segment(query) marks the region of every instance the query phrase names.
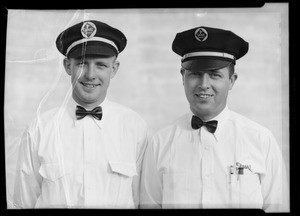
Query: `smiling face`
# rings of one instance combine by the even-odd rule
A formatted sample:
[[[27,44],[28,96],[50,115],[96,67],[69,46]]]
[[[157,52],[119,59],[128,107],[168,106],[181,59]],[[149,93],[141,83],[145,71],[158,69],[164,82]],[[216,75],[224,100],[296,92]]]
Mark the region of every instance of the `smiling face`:
[[[181,70],[185,92],[187,99],[190,104],[190,108],[193,113],[204,120],[208,120],[216,116],[225,108],[227,100],[228,91],[231,90],[237,77],[237,73],[233,73],[230,77],[229,67],[225,67],[217,70],[209,71],[189,71],[181,68]]]
[[[115,56],[111,57],[95,56],[87,56],[81,59],[68,58],[64,59],[64,66],[67,73],[71,76],[71,80],[73,88],[73,92],[72,96],[77,103],[87,108],[92,108],[100,104],[105,98],[110,81],[115,75],[117,71],[119,66],[119,62],[117,61]]]

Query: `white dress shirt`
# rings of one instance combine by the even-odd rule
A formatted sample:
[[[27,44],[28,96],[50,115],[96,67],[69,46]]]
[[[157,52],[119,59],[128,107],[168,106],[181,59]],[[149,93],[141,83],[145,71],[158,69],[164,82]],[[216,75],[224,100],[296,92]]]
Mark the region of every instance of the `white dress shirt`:
[[[149,143],[145,154],[142,173],[140,202],[142,208],[258,208],[268,211],[289,211],[288,191],[286,179],[286,172],[281,152],[273,136],[269,130],[225,107],[223,111],[211,120],[218,120],[218,127],[214,134],[208,132],[205,126],[195,130],[191,127],[192,112],[188,113],[180,118],[173,124],[161,130],[154,135]],[[238,174],[238,166],[245,169],[240,169],[242,173]]]
[[[144,120],[132,110],[121,105],[105,99],[101,106],[104,114],[100,122],[89,115],[80,120],[76,119],[75,112],[76,102],[71,98],[65,108],[59,108],[48,111],[35,120],[24,134],[21,144],[15,184],[14,197],[15,205],[20,208],[137,208],[139,199],[139,183],[142,158],[146,148],[148,128]]]

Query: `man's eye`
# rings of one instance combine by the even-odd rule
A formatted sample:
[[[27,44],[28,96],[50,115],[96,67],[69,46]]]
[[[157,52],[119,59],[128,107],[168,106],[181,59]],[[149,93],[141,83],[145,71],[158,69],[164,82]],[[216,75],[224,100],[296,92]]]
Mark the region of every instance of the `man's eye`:
[[[199,75],[199,73],[195,72],[190,72],[190,75],[195,76]]]
[[[104,64],[103,64],[97,64],[97,67],[102,68],[104,68],[108,66]]]
[[[210,77],[215,77],[216,78],[220,77],[220,74],[214,73],[210,75],[212,76]]]

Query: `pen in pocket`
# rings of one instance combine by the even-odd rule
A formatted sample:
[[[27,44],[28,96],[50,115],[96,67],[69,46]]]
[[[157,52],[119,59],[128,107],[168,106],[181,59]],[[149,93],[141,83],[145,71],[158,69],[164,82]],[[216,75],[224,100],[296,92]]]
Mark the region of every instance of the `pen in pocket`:
[[[240,167],[238,168],[237,177],[237,181],[239,181],[239,176],[244,174],[244,168]]]

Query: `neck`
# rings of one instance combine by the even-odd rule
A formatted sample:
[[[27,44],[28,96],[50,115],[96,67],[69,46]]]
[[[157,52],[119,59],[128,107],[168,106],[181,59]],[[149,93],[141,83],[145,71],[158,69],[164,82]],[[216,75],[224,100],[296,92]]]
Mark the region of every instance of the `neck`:
[[[227,106],[225,106],[220,109],[218,109],[218,111],[213,113],[207,112],[200,112],[197,110],[193,110],[191,106],[191,109],[192,113],[200,118],[202,119],[200,120],[207,121],[208,121],[214,118],[220,114],[225,108]]]
[[[95,102],[88,103],[84,102],[73,96],[74,101],[84,108],[89,110],[95,108],[95,107],[100,105],[101,104],[102,104],[105,99],[105,97],[104,97],[99,100],[98,100]]]

